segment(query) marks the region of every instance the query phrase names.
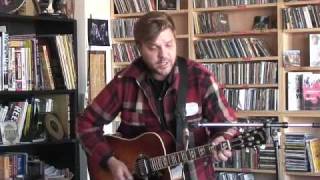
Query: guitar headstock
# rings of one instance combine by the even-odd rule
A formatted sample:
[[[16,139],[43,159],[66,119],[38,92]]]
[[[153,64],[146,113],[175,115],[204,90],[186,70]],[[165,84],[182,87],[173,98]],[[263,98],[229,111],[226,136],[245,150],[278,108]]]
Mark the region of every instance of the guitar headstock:
[[[265,144],[266,142],[266,135],[265,131],[261,128],[257,128],[249,131],[246,131],[242,133],[235,138],[231,140],[230,141],[230,145],[232,149],[241,149],[247,147],[253,148],[254,147]]]

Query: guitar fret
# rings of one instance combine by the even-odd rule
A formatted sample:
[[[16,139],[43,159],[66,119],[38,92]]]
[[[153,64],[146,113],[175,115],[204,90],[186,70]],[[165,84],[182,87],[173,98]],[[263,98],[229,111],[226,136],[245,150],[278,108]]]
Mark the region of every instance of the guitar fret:
[[[171,166],[177,164],[177,160],[175,152],[174,154],[168,155],[169,162]]]
[[[198,153],[200,157],[205,155],[205,150],[206,152],[205,147],[199,147],[198,149]]]
[[[194,149],[190,149],[189,152],[189,156],[190,158],[188,159],[195,159],[196,157],[196,153]]]
[[[156,168],[157,170],[161,169],[160,166],[159,162],[159,158],[157,158],[155,159],[156,163]]]
[[[168,162],[166,157],[165,155],[162,159],[162,161],[163,167],[167,167],[168,166]]]
[[[151,163],[151,167],[153,171],[158,170],[156,168],[156,164],[153,157],[152,159],[151,157],[150,161]]]
[[[182,161],[184,162],[188,161],[188,157],[186,152],[181,151],[180,153]]]
[[[162,160],[161,162],[161,158],[162,157],[158,158],[159,169],[162,169],[163,167]]]

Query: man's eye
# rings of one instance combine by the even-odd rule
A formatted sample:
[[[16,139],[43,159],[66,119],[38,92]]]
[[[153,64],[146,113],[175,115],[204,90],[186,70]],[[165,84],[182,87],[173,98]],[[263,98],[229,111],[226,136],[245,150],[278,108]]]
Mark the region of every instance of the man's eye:
[[[149,49],[154,50],[158,48],[155,46],[149,46]]]

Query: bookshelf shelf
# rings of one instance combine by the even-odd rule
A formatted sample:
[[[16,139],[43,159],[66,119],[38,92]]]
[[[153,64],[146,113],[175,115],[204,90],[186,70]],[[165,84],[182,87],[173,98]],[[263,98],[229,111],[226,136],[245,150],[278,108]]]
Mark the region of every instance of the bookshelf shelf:
[[[62,94],[60,95],[67,94],[73,94],[77,91],[75,90],[41,90],[37,91],[0,91],[0,96],[14,96],[12,95],[19,96],[29,96],[42,95],[55,94],[57,95]]]
[[[277,7],[277,3],[269,3],[267,4],[256,4],[248,5],[230,6],[225,6],[210,8],[194,8],[193,12],[200,12],[217,11],[238,11],[254,9],[260,9],[271,8],[275,8]]]
[[[295,29],[284,29],[283,32],[286,33],[307,33],[320,32],[320,28],[297,28]]]
[[[268,61],[278,61],[278,56],[273,56],[269,57],[256,57],[240,58],[231,58],[215,59],[195,59],[196,61],[204,63],[222,63],[239,62],[251,62]]]
[[[268,170],[254,169],[244,168],[246,169],[240,168],[242,169],[234,168],[215,168],[216,171],[231,172],[247,173],[256,173],[269,174],[273,174],[277,173],[273,170]]]
[[[320,1],[318,0],[305,0],[301,1],[297,1],[289,2],[284,2],[283,5],[286,6],[293,6],[308,5],[315,4],[319,4]]]
[[[194,37],[197,38],[217,37],[237,36],[248,36],[259,35],[274,34],[278,32],[277,29],[263,29],[261,30],[252,30],[244,32],[227,32],[209,33],[195,34]]]
[[[278,88],[278,84],[241,84],[239,85],[226,85],[223,87],[230,89],[234,88],[237,89],[255,88]]]
[[[279,115],[278,111],[239,111],[236,113],[238,117],[253,117],[251,116],[258,117],[273,116],[279,116]]]
[[[286,111],[281,113],[281,115],[289,118],[292,117],[312,117],[319,118],[320,116],[320,115],[319,111],[312,111],[307,110],[305,111]]]
[[[51,145],[58,145],[71,144],[75,144],[75,145],[79,142],[76,140],[62,140],[64,141],[54,142],[45,142],[47,141],[43,142],[24,142],[17,144],[7,146],[9,145],[0,145],[0,149],[2,149],[6,151],[11,150],[9,151],[13,150],[16,150],[18,148],[23,148],[27,146],[44,145],[42,146]]]
[[[309,177],[307,176],[312,177],[320,177],[320,173],[307,173],[301,172],[303,173],[299,172],[286,172],[287,175],[301,176],[305,176]]]
[[[307,72],[311,71],[309,72],[318,72],[320,71],[320,67],[314,67],[302,66],[300,67],[286,67],[284,70],[287,72],[304,71]]]
[[[116,18],[127,18],[132,17],[130,18],[142,16],[145,13],[128,13],[126,14],[113,14],[113,17]],[[166,10],[167,13],[173,15],[188,14],[188,10],[186,9],[182,9],[180,10]]]

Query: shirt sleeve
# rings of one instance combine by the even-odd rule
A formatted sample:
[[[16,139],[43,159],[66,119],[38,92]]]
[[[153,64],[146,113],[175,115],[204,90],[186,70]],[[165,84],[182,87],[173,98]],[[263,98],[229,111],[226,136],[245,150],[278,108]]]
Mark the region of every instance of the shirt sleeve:
[[[121,96],[122,88],[120,80],[116,78],[109,83],[97,96],[89,106],[85,109],[83,113],[78,116],[76,122],[76,128],[77,136],[87,154],[89,159],[92,164],[102,164],[103,159],[105,161],[112,156],[112,149],[108,142],[107,143],[103,135],[103,126],[111,122],[117,115],[120,110],[121,106]]]
[[[207,119],[209,123],[229,123],[236,122],[237,120],[234,109],[230,107],[224,95],[223,90],[219,84],[215,79],[216,78],[212,75],[205,77],[204,84],[205,88],[204,105],[205,109],[204,110],[204,115],[206,119]],[[235,136],[239,133],[237,128],[233,127],[220,127],[218,128],[211,128],[209,129],[211,136],[215,136],[222,135],[226,138],[224,139],[230,139]]]

